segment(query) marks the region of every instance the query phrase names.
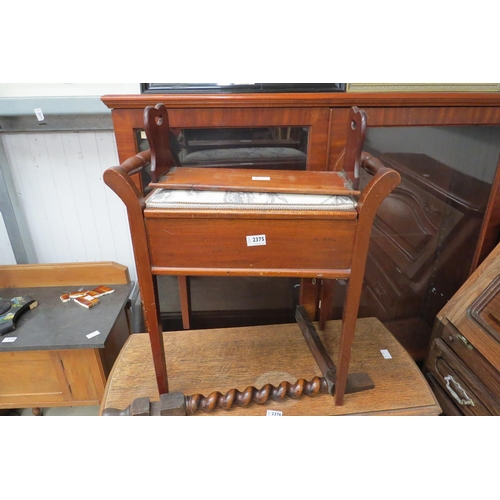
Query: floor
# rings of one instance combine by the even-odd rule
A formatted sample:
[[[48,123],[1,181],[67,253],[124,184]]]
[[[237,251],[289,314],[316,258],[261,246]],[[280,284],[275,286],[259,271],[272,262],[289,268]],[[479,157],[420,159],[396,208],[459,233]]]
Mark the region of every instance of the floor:
[[[98,416],[99,410],[99,406],[80,406],[76,407],[64,407],[42,408],[42,412],[43,416]],[[5,416],[33,416],[32,408],[25,408],[24,409],[10,410]]]

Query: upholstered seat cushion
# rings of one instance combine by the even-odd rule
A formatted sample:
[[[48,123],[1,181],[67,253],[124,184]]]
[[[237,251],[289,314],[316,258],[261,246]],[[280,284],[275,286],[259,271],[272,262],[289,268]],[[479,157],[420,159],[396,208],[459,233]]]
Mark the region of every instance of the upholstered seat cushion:
[[[208,162],[253,161],[267,161],[272,160],[276,161],[289,160],[297,161],[306,160],[306,154],[298,150],[292,148],[276,147],[255,147],[251,148],[232,148],[204,150],[187,154],[180,153],[179,159],[183,165],[203,164]]]
[[[356,209],[356,201],[349,196],[294,194],[226,191],[192,190],[181,190],[157,189],[146,199],[146,208],[188,209],[199,209],[280,210],[332,210],[351,211]]]

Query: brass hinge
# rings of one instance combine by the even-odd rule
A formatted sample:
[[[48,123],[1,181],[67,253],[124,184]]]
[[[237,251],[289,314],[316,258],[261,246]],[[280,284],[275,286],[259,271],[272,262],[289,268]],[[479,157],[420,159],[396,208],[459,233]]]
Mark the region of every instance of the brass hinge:
[[[474,346],[462,335],[457,333],[456,336],[457,339],[465,345],[467,349],[472,350],[474,349]]]

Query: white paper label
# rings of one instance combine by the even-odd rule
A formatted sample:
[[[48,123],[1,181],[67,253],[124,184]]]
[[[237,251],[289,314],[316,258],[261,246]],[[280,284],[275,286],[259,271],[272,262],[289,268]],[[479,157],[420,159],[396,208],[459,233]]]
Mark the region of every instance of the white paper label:
[[[9,342],[13,342],[17,340],[17,337],[7,337],[2,340],[2,342],[8,343]]]
[[[86,335],[87,339],[88,337],[89,339],[94,337],[100,334],[100,332],[96,330],[97,331],[95,331],[91,333]]]
[[[41,108],[38,108],[34,109],[35,114],[38,121],[44,121],[44,116],[42,111]]]
[[[266,416],[282,416],[282,412],[281,411],[271,410],[267,410]]]
[[[259,246],[266,245],[266,238],[265,234],[261,235],[254,235],[246,236],[247,244],[247,246]]]
[[[385,359],[392,359],[392,357],[389,352],[388,350],[384,349],[380,351],[382,355]]]
[[[269,181],[271,180],[270,177],[260,176],[252,176],[252,180],[255,181]]]

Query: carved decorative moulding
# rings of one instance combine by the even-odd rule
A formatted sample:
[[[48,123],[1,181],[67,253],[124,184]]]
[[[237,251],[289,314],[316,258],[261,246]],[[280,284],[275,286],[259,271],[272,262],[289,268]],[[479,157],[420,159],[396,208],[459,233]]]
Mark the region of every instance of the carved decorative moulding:
[[[496,341],[500,341],[500,275],[498,275],[491,283],[467,309],[467,316],[474,321],[483,329],[495,338]]]

